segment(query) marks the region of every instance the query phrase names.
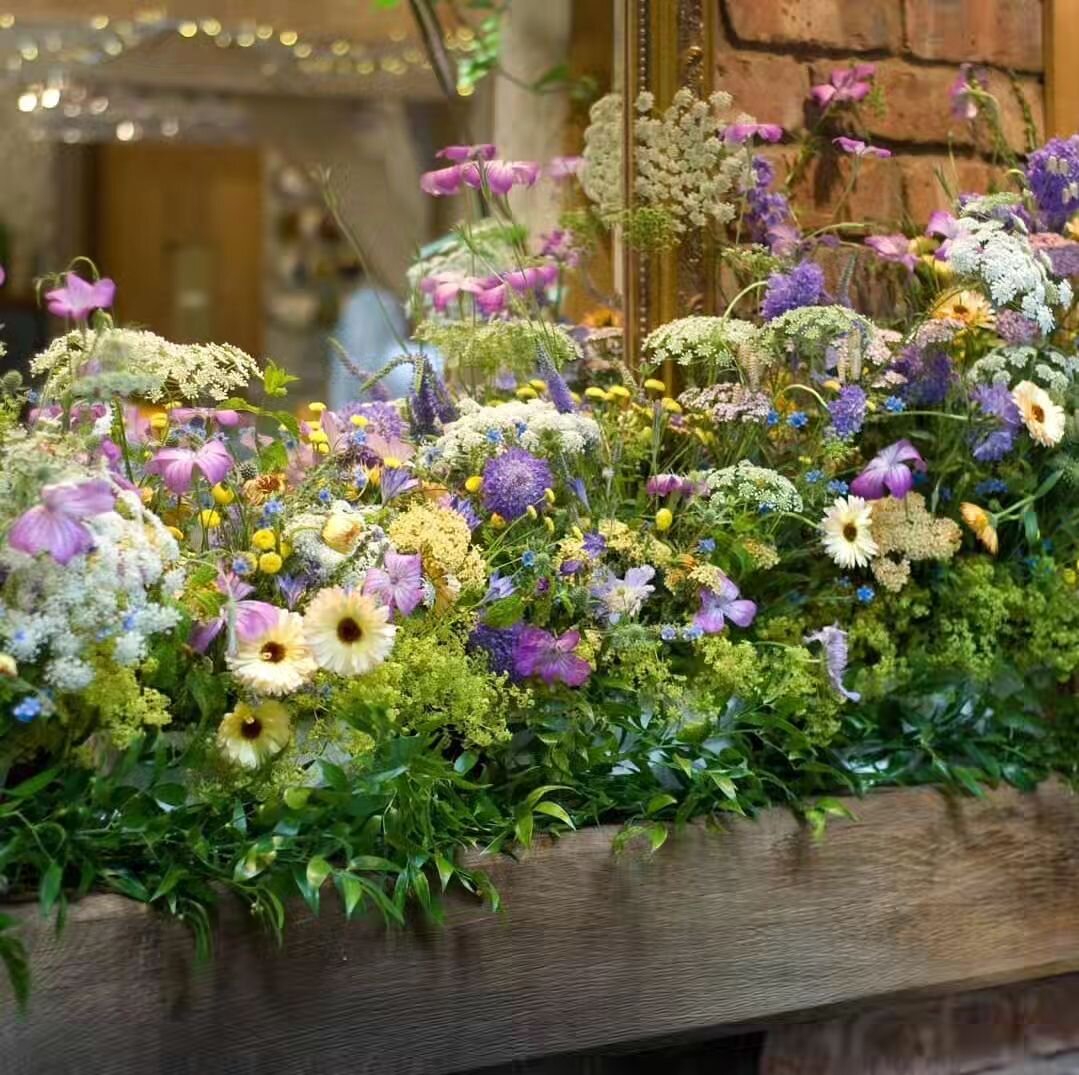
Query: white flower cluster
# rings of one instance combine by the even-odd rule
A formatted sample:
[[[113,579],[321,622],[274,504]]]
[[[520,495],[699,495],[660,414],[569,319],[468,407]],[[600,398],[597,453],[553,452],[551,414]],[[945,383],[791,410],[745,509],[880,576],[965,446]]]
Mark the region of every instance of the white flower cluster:
[[[1048,258],[1034,249],[1018,221],[1010,231],[1000,219],[986,219],[965,215],[958,221],[958,234],[951,240],[949,262],[958,274],[979,278],[984,284],[994,305],[999,308],[1015,303],[1022,314],[1036,323],[1044,334],[1051,332],[1056,322],[1052,307],[1071,305],[1072,291],[1069,281],[1053,279]]]
[[[505,445],[517,445],[539,456],[550,456],[554,451],[569,456],[580,455],[599,444],[601,437],[597,423],[586,414],[561,413],[547,400],[534,399],[482,406],[471,400],[463,400],[460,406],[461,418],[447,425],[434,447],[435,466],[445,470],[474,465],[495,454]]]
[[[622,129],[623,121],[622,97],[618,94],[608,94],[594,103],[590,110],[590,123],[585,132],[583,155],[585,162],[579,174],[581,185],[586,195],[596,206],[601,217],[608,218],[617,214],[624,206]]]
[[[735,465],[707,472],[703,475],[708,491],[707,495],[711,505],[727,508],[788,512],[802,512],[803,501],[795,486],[785,477],[774,470],[757,466],[746,460],[741,460]]]
[[[737,368],[745,369],[757,364],[759,329],[752,322],[731,318],[694,315],[674,320],[659,327],[649,334],[643,344],[645,352],[653,358],[655,366],[667,360],[683,366],[699,367],[714,373],[719,370]]]
[[[290,518],[282,534],[293,548],[294,554],[302,563],[305,571],[321,582],[352,586],[360,585],[367,570],[381,561],[390,544],[384,530],[369,521],[369,516],[375,514],[377,509],[361,509],[345,501],[333,501],[325,510],[300,513]]]
[[[60,692],[83,690],[95,677],[88,659],[91,650],[104,647],[118,664],[131,665],[145,658],[150,637],[173,629],[181,619],[178,609],[162,603],[161,596],[178,588],[183,581],[167,568],[179,558],[178,544],[157,516],[147,510],[134,492],[120,492],[115,510],[84,520],[94,536],[94,549],[61,566],[46,554],[34,557],[7,547],[0,554],[0,566],[6,573],[0,622],[0,647],[21,662],[43,664],[45,683]]]
[[[230,344],[176,344],[147,331],[124,329],[110,329],[102,332],[73,332],[55,339],[46,350],[31,360],[31,371],[36,375],[47,375],[46,396],[53,399],[78,385],[81,395],[92,395],[99,384],[103,395],[133,393],[153,401],[180,400],[193,403],[204,399],[222,401],[249,384],[260,372],[256,360]]]
[[[890,338],[880,338],[880,330],[869,320],[844,306],[831,305],[796,308],[771,321],[761,333],[769,349],[776,353],[790,355],[811,364],[820,364],[822,372],[837,361],[841,354],[835,349],[841,345],[848,380],[860,379],[863,362],[882,359]]]
[[[967,374],[969,381],[978,384],[1000,384],[1010,389],[1021,381],[1030,380],[1047,390],[1050,394],[1059,399],[1064,397],[1071,386],[1079,380],[1079,357],[1065,354],[1047,347],[1012,346],[994,349],[973,364]]]

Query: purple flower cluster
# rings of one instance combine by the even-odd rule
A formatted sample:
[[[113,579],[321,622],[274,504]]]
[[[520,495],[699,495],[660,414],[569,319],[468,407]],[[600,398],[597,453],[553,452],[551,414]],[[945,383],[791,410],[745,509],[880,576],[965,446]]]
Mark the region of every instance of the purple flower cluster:
[[[488,460],[483,470],[483,487],[485,507],[509,522],[525,514],[528,508],[543,503],[546,489],[554,487],[553,475],[547,462],[520,448],[513,448]]]
[[[1005,309],[998,312],[996,316],[996,330],[999,336],[1008,344],[1014,346],[1021,346],[1028,345],[1036,341],[1041,334],[1039,326],[1032,320],[1026,317],[1017,311],[1009,309]]]
[[[791,211],[787,196],[769,190],[775,176],[774,167],[763,157],[755,156],[752,161],[752,181],[744,190],[747,206],[745,218],[752,240],[767,245],[777,255],[789,254],[801,237],[791,223]]]
[[[803,261],[786,273],[775,272],[770,275],[761,308],[763,318],[770,321],[792,310],[804,307],[819,305],[824,297],[824,273],[822,268],[814,262]]]
[[[566,414],[574,412],[576,408],[569,388],[565,380],[554,364],[545,348],[541,346],[538,350],[537,359],[538,371],[547,384],[549,398],[559,413]]]
[[[905,348],[901,355],[893,364],[893,370],[905,377],[907,382],[901,390],[903,400],[909,405],[918,407],[938,405],[944,401],[956,380],[956,373],[950,357],[944,347],[934,341],[923,345],[916,342]]]
[[[991,420],[988,427],[975,435],[972,447],[972,456],[980,462],[997,462],[1012,450],[1021,422],[1020,413],[1007,387],[1003,385],[995,384],[976,388],[972,394],[973,400],[983,415]]]
[[[1068,139],[1054,138],[1032,154],[1028,161],[1026,173],[1027,181],[1036,203],[1040,215],[1047,227],[1052,230],[1059,230],[1079,208],[1079,135],[1074,135]]]
[[[687,389],[677,399],[686,410],[704,412],[714,424],[722,424],[736,421],[758,423],[766,420],[772,408],[770,397],[764,393],[752,390],[738,383],[722,383],[700,388]]]
[[[846,385],[840,390],[838,398],[828,404],[828,408],[832,421],[832,426],[837,436],[843,439],[852,437],[859,433],[865,420],[867,399],[867,393],[858,385]]]
[[[474,628],[469,637],[466,648],[473,653],[483,653],[486,657],[490,670],[497,674],[504,674],[515,680],[517,679],[514,656],[524,626],[520,624],[504,628],[493,627],[481,624]]]
[[[1079,243],[1052,232],[1038,232],[1030,237],[1031,245],[1047,256],[1054,274],[1063,277],[1068,277],[1079,274]]]
[[[367,419],[368,424],[366,428],[368,434],[375,434],[390,442],[406,439],[407,424],[394,404],[382,401],[369,401],[367,402],[352,402],[345,405],[338,411],[339,417],[345,422],[354,415],[359,415]]]
[[[420,373],[418,389],[409,396],[409,410],[412,420],[413,432],[419,435],[432,435],[438,432],[439,423],[448,423],[454,421],[458,416],[456,409],[442,380],[427,358],[421,358],[422,368]]]
[[[580,687],[591,675],[591,665],[575,653],[580,640],[580,633],[573,629],[559,636],[532,626],[522,628],[515,647],[513,658],[515,673],[522,678],[538,677],[549,686],[559,682],[567,686]]]

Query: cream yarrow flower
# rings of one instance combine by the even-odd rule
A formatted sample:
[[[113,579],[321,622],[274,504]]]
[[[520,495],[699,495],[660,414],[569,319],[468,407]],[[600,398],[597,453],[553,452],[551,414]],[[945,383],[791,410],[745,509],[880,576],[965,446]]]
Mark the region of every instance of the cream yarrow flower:
[[[878,552],[878,547],[872,536],[871,527],[873,506],[861,497],[852,496],[837,498],[833,505],[827,510],[821,523],[824,548],[837,564],[844,568],[865,567]]]
[[[217,745],[228,760],[244,768],[256,769],[271,757],[279,753],[288,744],[291,734],[289,711],[280,702],[268,700],[255,707],[240,701],[233,710],[224,717],[217,732]]]
[[[310,603],[303,620],[305,637],[319,666],[335,673],[352,676],[366,674],[383,662],[392,650],[397,627],[389,622],[389,609],[371,597],[356,590],[333,587],[321,590]]]
[[[1062,441],[1065,430],[1065,413],[1062,407],[1054,402],[1046,391],[1031,381],[1025,380],[1015,386],[1011,394],[1025,425],[1033,440],[1042,446],[1051,447]]]
[[[280,610],[277,620],[265,631],[251,640],[240,644],[236,653],[228,658],[228,665],[234,676],[245,686],[266,695],[282,695],[292,693],[306,684],[317,668],[304,637],[304,620],[298,613]]]

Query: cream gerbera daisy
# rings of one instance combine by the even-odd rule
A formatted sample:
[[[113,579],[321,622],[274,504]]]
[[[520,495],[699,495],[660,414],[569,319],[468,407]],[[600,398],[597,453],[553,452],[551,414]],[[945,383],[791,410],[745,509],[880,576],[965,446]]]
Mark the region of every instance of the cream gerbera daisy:
[[[866,566],[879,549],[871,534],[872,505],[860,497],[837,498],[833,505],[827,510],[821,524],[825,549],[837,564],[845,568],[861,567]]]
[[[1065,429],[1065,410],[1053,401],[1045,390],[1030,381],[1022,381],[1013,388],[1011,395],[1033,440],[1046,447],[1052,447],[1062,440]]]
[[[244,768],[255,769],[282,750],[288,742],[291,734],[289,711],[278,701],[267,700],[255,708],[244,702],[238,703],[233,711],[227,714],[222,721],[217,732],[217,744],[222,753],[232,762]]]
[[[234,676],[247,687],[267,695],[283,695],[297,690],[311,678],[317,667],[305,640],[302,617],[297,613],[280,610],[277,620],[266,631],[249,641],[241,642],[235,654],[228,658],[228,665]]]
[[[322,589],[309,604],[303,620],[306,639],[319,666],[342,675],[363,675],[381,664],[392,650],[396,627],[388,622],[390,609],[358,591],[335,587]]]

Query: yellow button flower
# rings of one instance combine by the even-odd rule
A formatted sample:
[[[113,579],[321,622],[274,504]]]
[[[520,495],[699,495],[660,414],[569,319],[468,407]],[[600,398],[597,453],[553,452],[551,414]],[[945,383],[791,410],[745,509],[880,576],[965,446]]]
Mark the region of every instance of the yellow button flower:
[[[275,552],[263,552],[258,559],[258,567],[261,572],[272,575],[278,573],[281,569],[283,564],[282,557]]]
[[[219,527],[221,523],[221,517],[217,511],[210,509],[203,509],[199,515],[199,520],[202,526],[208,529],[213,529]]]
[[[176,527],[171,525],[166,528],[171,535],[178,541],[182,541],[184,539],[184,535],[183,531]]]
[[[169,421],[168,415],[164,413],[155,413],[150,417],[149,422],[150,427],[156,431],[163,431],[168,427]]]
[[[656,529],[660,532],[665,532],[670,529],[673,523],[673,514],[669,508],[661,508],[656,512],[655,519],[655,523]]]
[[[608,390],[608,396],[613,399],[620,400],[628,400],[631,396],[630,391],[623,385],[616,384],[611,386]]]
[[[681,414],[683,410],[682,406],[674,399],[668,396],[663,398],[660,402],[662,409],[670,413],[677,414]]]
[[[546,528],[550,534],[554,534],[555,530],[555,524],[553,518],[549,516],[544,516],[543,521]]]
[[[316,429],[309,432],[308,439],[310,443],[316,445],[326,443],[328,444],[328,437],[326,433],[320,429]]]
[[[403,466],[403,461],[394,456],[386,456],[383,460],[383,466],[392,469],[397,469]]]
[[[211,492],[212,496],[216,504],[222,506],[227,506],[233,502],[236,496],[235,492],[220,483],[213,485]]]
[[[253,547],[261,551],[268,551],[275,548],[277,541],[276,536],[273,530],[268,528],[264,528],[255,531],[252,535],[251,542]]]
[[[312,413],[317,415],[326,411],[327,407],[325,403],[320,401],[316,401],[308,404],[308,410]]]
[[[544,496],[548,504],[554,505],[556,501],[556,495],[553,489],[549,488],[544,488]]]
[[[656,378],[649,378],[644,381],[644,389],[661,394],[667,392],[667,387],[664,381]]]
[[[491,526],[496,529],[503,529],[506,525],[506,521],[499,513],[492,513],[489,521]]]
[[[322,455],[329,454],[330,450],[329,444],[325,442],[320,442],[313,445],[317,453]]]
[[[472,494],[478,493],[481,489],[483,485],[483,479],[481,475],[471,475],[465,480],[464,485],[466,491]]]
[[[540,379],[532,379],[527,383],[538,393],[543,393],[547,388],[546,382]]]
[[[597,386],[588,386],[584,392],[584,396],[589,399],[601,402],[607,402],[609,397],[606,391]]]
[[[515,393],[518,399],[528,400],[537,398],[537,392],[529,385],[524,385],[517,389]]]
[[[355,414],[350,417],[350,423],[355,427],[360,429],[364,428],[369,424],[369,420],[364,416],[359,414]]]

